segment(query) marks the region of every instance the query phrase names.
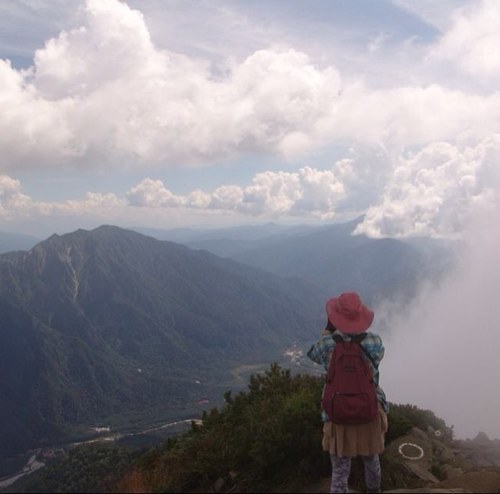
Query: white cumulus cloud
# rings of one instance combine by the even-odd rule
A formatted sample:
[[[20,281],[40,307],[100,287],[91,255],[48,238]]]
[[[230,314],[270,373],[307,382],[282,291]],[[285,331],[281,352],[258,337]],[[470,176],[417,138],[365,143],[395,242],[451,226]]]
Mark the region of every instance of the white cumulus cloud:
[[[154,47],[142,13],[117,0],[87,0],[82,25],[47,41],[35,54],[33,67],[26,71],[19,71],[3,60],[0,69],[1,100],[8,101],[9,113],[0,115],[0,129],[4,138],[1,146],[12,156],[12,162],[4,161],[4,168],[20,164],[41,166],[40,155],[53,155],[53,161],[94,162],[96,156],[108,156],[118,162],[122,156],[133,156],[137,163],[168,163],[184,162],[248,151],[296,151],[308,146],[311,126],[329,110],[324,102],[336,97],[340,86],[340,77],[335,68],[316,68],[304,53],[291,49],[265,48],[254,53],[240,63],[233,63],[223,75],[213,72],[208,62]]]
[[[500,61],[497,52],[500,41],[500,3],[495,0],[479,0],[459,9],[455,12],[450,29],[446,31],[437,44],[432,49],[430,53],[431,59],[448,61],[464,72],[476,78],[496,81],[500,80]]]
[[[5,175],[0,175],[0,215],[4,218],[8,218],[16,215],[17,214],[25,214],[29,213],[32,207],[32,201],[30,197],[21,192],[21,183],[17,180]]]
[[[452,237],[460,234],[467,226],[476,205],[487,203],[495,197],[496,182],[494,178],[500,157],[500,135],[495,135],[472,147],[457,147],[447,143],[434,143],[427,146],[412,156],[400,159],[379,203],[369,208],[364,221],[358,228],[356,232],[376,236],[404,237],[412,236]]]
[[[320,217],[334,217],[337,204],[346,196],[344,188],[332,169],[324,171],[305,166],[297,172],[264,172],[256,174],[250,185],[243,187],[236,185],[224,185],[217,188],[211,193],[204,191],[196,190],[184,196],[174,195],[161,180],[145,179],[127,193],[126,198],[131,206],[166,208],[186,207],[196,209],[198,208],[237,212],[252,216],[266,216],[278,214],[293,215],[311,214]]]

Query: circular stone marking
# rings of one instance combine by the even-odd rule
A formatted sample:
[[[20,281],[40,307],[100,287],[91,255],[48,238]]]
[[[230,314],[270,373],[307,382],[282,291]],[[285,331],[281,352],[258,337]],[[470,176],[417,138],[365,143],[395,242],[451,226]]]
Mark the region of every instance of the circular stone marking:
[[[424,454],[424,450],[419,446],[418,445],[413,443],[406,442],[401,444],[400,445],[398,449],[400,455],[406,459],[415,460],[417,460],[423,458]],[[412,456],[407,455],[403,452],[403,448],[406,446],[413,448],[417,450],[416,455]]]

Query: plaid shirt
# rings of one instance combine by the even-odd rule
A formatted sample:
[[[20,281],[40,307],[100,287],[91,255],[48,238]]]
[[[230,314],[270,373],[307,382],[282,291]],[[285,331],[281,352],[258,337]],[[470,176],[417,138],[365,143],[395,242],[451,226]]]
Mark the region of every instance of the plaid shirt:
[[[389,409],[385,394],[379,385],[379,372],[378,367],[384,355],[385,350],[380,336],[370,332],[366,332],[366,337],[362,340],[361,345],[370,356],[373,362],[369,360],[369,364],[373,374],[374,381],[377,387],[377,397],[384,411],[387,413]],[[314,362],[323,366],[326,372],[327,370],[331,354],[336,344],[331,333],[328,333],[320,338],[317,342],[313,344],[306,355]],[[342,336],[345,340],[349,340],[349,336],[344,334],[337,330],[336,334]],[[322,411],[323,422],[329,420],[325,412]]]

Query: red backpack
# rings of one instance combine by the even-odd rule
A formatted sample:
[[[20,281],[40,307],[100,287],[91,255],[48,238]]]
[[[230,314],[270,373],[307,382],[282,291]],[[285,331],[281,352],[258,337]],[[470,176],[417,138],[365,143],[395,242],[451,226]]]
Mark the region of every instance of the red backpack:
[[[363,333],[359,335],[351,335],[350,340],[346,341],[339,335],[333,335],[336,344],[331,357],[327,374],[327,380],[323,392],[322,405],[330,420],[335,424],[352,425],[369,423],[376,419],[378,412],[378,404],[376,387],[368,360],[370,357],[360,344],[367,333]]]

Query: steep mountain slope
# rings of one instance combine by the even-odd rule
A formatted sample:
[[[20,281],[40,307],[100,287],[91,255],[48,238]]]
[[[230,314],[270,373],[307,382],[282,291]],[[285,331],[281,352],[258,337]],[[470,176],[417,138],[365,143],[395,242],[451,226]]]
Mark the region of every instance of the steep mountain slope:
[[[0,458],[63,435],[76,424],[90,424],[114,414],[134,411],[140,414],[157,407],[182,409],[185,403],[193,399],[198,381],[222,384],[230,380],[230,371],[238,365],[271,361],[287,346],[298,340],[309,340],[323,322],[323,296],[305,284],[281,279],[266,272],[169,242],[160,241],[137,233],[110,226],[104,226],[92,231],[81,230],[62,236],[55,235],[26,252],[14,252],[0,256],[0,404]]]

